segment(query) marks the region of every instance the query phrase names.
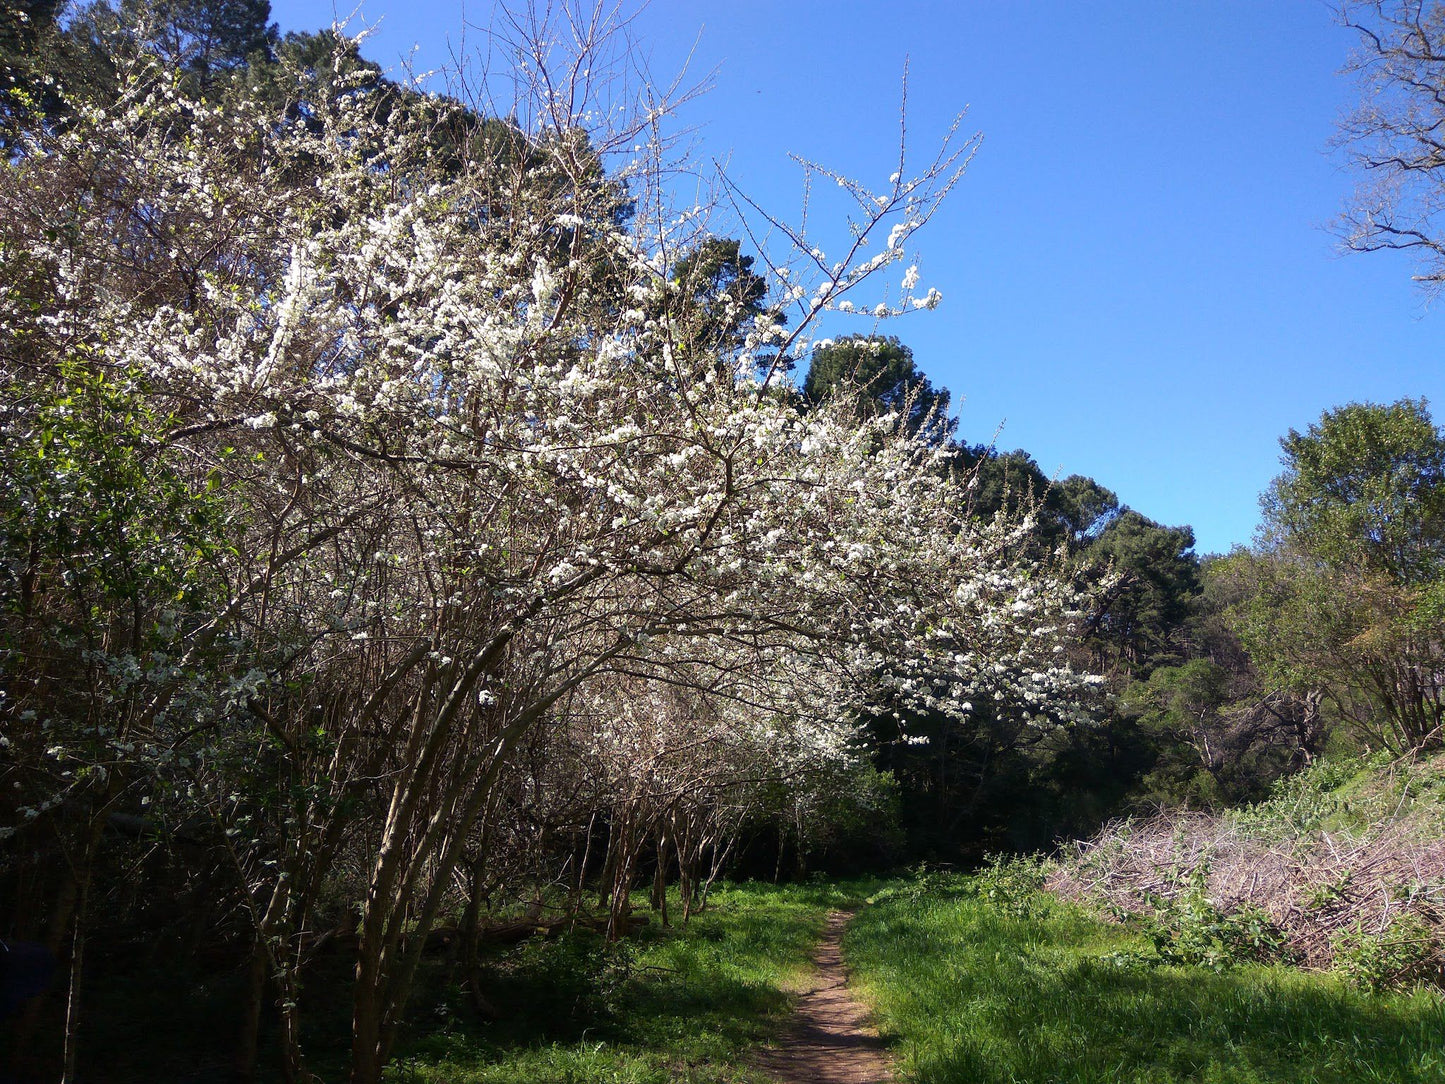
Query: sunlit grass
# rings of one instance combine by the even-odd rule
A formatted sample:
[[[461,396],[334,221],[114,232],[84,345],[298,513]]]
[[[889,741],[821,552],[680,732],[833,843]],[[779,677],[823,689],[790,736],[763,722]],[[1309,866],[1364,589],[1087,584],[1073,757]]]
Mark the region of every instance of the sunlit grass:
[[[782,886],[747,884],[718,888],[707,911],[684,928],[649,929],[618,948],[607,948],[596,935],[582,934],[527,944],[498,957],[488,972],[487,998],[498,1008],[498,1019],[480,1023],[463,1010],[464,993],[440,986],[416,1007],[411,1037],[388,1078],[401,1084],[670,1084],[754,1084],[765,1079],[748,1066],[756,1045],[778,1034],[791,1009],[787,991],[810,971],[810,955],[830,909],[857,904],[869,886],[825,884]]]
[[[1147,943],[1120,927],[1095,920],[1080,909],[1039,895],[1014,915],[964,891],[967,882],[956,879],[917,893],[899,892],[860,913],[845,938],[845,953],[878,1010],[882,1032],[894,1043],[903,1079],[921,1084],[1164,1084],[1187,1081],[1211,1084],[1378,1082],[1445,1082],[1445,999],[1435,990],[1372,996],[1352,989],[1334,976],[1252,965],[1220,973],[1197,968],[1140,965],[1130,954],[1147,954]]]

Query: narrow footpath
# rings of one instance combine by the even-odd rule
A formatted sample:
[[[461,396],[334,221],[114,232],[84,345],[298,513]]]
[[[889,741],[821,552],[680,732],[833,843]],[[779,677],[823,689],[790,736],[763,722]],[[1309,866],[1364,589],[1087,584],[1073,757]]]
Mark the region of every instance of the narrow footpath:
[[[792,1025],[776,1046],[768,1049],[758,1058],[757,1065],[782,1084],[885,1084],[892,1080],[889,1062],[875,1030],[868,1023],[868,1010],[849,992],[841,951],[841,935],[852,913],[839,911],[830,913],[825,933],[813,958],[816,968],[809,989],[799,997]]]

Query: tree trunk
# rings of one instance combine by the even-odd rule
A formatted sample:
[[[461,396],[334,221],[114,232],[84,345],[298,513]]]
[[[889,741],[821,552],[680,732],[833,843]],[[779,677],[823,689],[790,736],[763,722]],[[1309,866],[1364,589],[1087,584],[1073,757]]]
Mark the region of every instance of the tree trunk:
[[[251,955],[247,978],[247,986],[241,1016],[241,1027],[234,1067],[237,1080],[243,1084],[249,1084],[256,1079],[259,1046],[260,1024],[264,1003],[266,984],[270,968],[264,944],[259,934]]]
[[[101,830],[97,821],[86,841],[82,857],[82,864],[77,876],[77,895],[73,922],[72,945],[69,967],[69,982],[64,1030],[61,1084],[75,1084],[76,1078],[82,1006],[81,995],[83,985],[87,922],[94,858],[99,845]]]
[[[373,946],[367,944],[364,932],[358,950],[353,1000],[352,1043],[350,1084],[379,1084],[383,1065],[381,1046],[382,1001],[383,993],[378,955]]]
[[[659,912],[661,925],[665,927],[670,925],[667,906],[666,884],[666,864],[668,840],[666,834],[659,834],[656,849],[656,865],[652,893],[652,910]]]
[[[460,951],[465,972],[471,976],[479,957],[480,939],[482,861],[480,856],[466,863],[468,890],[468,899],[462,918]]]
[[[283,1078],[287,1084],[299,1084],[311,1078],[305,1068],[300,1039],[300,1024],[298,998],[299,992],[296,986],[296,966],[283,970],[280,993],[280,1032]]]
[[[53,960],[61,959],[63,946],[75,915],[79,891],[79,882],[74,869],[67,864],[51,910],[50,917],[43,944]],[[29,1000],[11,1032],[12,1047],[9,1068],[18,1077],[25,1078],[21,1071],[30,1055],[34,1037],[40,1026],[48,997],[37,997]]]

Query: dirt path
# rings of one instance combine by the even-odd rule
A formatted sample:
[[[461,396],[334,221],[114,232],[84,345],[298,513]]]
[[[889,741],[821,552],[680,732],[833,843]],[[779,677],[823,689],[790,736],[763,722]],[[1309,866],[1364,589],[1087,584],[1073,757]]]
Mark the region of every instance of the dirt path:
[[[813,959],[817,968],[808,990],[799,997],[793,1024],[776,1046],[764,1052],[756,1064],[783,1084],[885,1084],[892,1079],[887,1058],[875,1030],[869,1026],[867,1009],[848,991],[840,947],[842,932],[852,914],[846,912],[830,913],[826,930]]]

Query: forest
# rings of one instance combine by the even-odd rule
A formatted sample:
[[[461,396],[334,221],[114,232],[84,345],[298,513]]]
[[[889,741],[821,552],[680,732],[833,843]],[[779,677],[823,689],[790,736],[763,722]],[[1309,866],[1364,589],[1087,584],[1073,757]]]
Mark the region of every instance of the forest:
[[[1254,544],[1200,555],[1190,526],[1153,522],[1092,477],[1051,477],[1030,457],[965,432],[892,319],[939,306],[908,253],[968,167],[976,142],[953,131],[876,187],[808,163],[808,183],[839,189],[852,207],[833,252],[805,226],[764,215],[771,248],[709,209],[676,205],[666,86],[648,87],[619,112],[603,74],[629,47],[607,7],[523,8],[496,33],[518,64],[510,111],[383,72],[342,28],[280,33],[266,0],[0,0],[0,979],[1,1080],[752,1080],[745,1050],[776,1036],[828,911],[861,909],[842,945],[910,1080],[1169,1080],[1442,1079],[1434,1029],[1445,1017],[1445,435],[1423,397],[1341,404],[1285,433]],[[939,1025],[968,984],[1028,984],[1016,938],[1067,946],[1070,983],[1119,1014],[1084,1054]],[[1208,1078],[1197,1050],[1152,1070],[1111,1043],[1145,1025],[1119,998],[1189,974],[1230,1013],[1238,966],[1265,1000],[1208,1041],[1265,1060]],[[1445,4],[1352,6],[1383,62],[1366,73],[1393,90],[1436,80],[1387,135],[1423,156],[1445,111]],[[1437,250],[1427,228],[1433,158],[1409,162],[1391,197],[1426,210],[1361,214],[1350,245]],[[1349,1063],[1267,1053],[1304,1020],[1323,1021],[1324,1042],[1361,1048]],[[657,1038],[673,1003],[693,1006],[680,1038]],[[873,330],[833,335],[833,316],[863,313]],[[1160,985],[1149,1003],[1193,1013]],[[1075,1030],[1101,1017],[1070,1005]]]

